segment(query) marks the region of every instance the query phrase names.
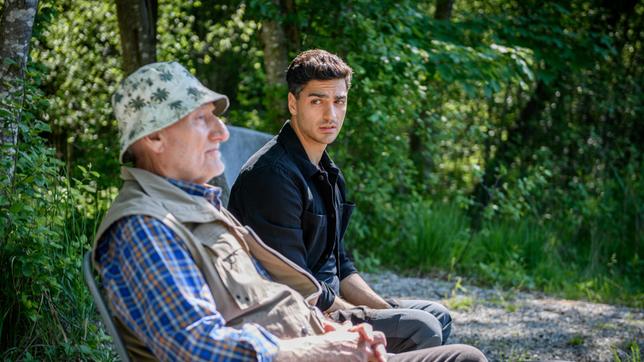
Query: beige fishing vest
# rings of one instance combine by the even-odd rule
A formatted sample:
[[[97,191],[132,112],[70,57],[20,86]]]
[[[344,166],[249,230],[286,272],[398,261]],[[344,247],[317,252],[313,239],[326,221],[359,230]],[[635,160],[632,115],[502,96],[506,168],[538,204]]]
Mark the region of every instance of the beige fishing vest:
[[[156,218],[172,229],[184,242],[206,281],[216,303],[217,309],[226,321],[226,325],[233,327],[248,323],[258,323],[279,338],[292,338],[323,333],[323,327],[314,306],[320,293],[320,285],[313,276],[268,246],[249,228],[243,226],[225,209],[218,210],[204,198],[190,195],[157,175],[141,169],[123,167],[121,176],[125,182],[99,228],[94,243],[94,254],[98,241],[113,223],[126,216],[135,215],[146,215]],[[130,356],[136,360],[156,360],[138,338],[116,317],[116,324],[126,344]],[[264,278],[257,272],[250,255],[256,258],[270,274],[272,281]]]

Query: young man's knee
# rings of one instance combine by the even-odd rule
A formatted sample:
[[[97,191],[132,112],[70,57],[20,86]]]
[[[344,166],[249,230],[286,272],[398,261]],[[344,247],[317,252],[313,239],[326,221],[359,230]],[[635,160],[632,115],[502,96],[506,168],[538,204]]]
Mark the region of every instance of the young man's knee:
[[[432,316],[438,320],[442,327],[441,329],[442,335],[442,343],[440,344],[445,344],[447,340],[451,333],[452,322],[452,318],[450,313],[448,309],[440,303],[434,302],[424,302],[427,304],[419,303],[422,301],[412,301],[414,307],[412,310],[424,311],[423,312]]]
[[[444,326],[451,324],[452,320],[451,314],[447,308],[443,305],[441,303],[433,302],[430,308],[426,310],[437,318],[441,323]]]
[[[436,317],[431,314],[415,310],[405,310],[404,315],[401,319],[401,327],[409,330],[412,339],[418,347],[416,348],[428,348],[443,345],[443,327],[440,321]]]

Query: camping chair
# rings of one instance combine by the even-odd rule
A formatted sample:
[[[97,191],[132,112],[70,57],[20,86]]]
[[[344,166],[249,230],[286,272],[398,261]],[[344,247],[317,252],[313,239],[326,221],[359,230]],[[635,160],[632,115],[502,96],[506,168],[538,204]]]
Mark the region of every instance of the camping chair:
[[[130,360],[124,343],[118,331],[115,326],[113,318],[110,311],[107,306],[105,297],[103,295],[100,289],[100,283],[94,278],[91,260],[92,256],[92,250],[85,253],[83,260],[82,267],[84,279],[89,289],[95,304],[107,331],[112,338],[114,346],[123,362],[129,362]]]
[[[225,168],[224,174],[213,179],[209,183],[222,188],[222,205],[227,206],[229,197],[230,189],[238,176],[241,169],[250,156],[251,156],[273,137],[269,134],[241,127],[232,126],[228,126],[230,137],[228,141],[221,144],[221,153]]]

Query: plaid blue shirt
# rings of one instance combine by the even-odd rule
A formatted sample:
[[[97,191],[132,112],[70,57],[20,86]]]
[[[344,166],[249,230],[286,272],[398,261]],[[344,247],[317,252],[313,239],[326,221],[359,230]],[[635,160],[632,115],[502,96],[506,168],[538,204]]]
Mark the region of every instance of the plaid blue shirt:
[[[262,327],[255,324],[246,324],[239,328],[225,327],[226,322],[216,308],[215,301],[203,277],[181,239],[173,231],[160,221],[148,216],[136,215],[123,218],[112,225],[102,238],[97,249],[97,260],[105,290],[108,295],[115,313],[151,350],[159,360],[200,361],[270,361],[278,350],[278,339]],[[220,188],[168,179],[171,183],[192,195],[202,196],[219,209]],[[263,275],[267,274],[256,261],[256,266]]]

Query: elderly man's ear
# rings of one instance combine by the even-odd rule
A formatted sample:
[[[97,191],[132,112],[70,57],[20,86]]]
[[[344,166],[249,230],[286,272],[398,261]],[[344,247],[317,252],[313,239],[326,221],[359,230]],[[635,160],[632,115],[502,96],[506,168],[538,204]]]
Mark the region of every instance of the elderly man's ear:
[[[143,148],[150,151],[154,154],[159,154],[163,152],[165,145],[164,141],[165,139],[162,129],[161,131],[157,131],[150,134],[144,137],[136,142],[136,147],[139,149]]]

